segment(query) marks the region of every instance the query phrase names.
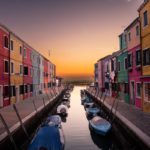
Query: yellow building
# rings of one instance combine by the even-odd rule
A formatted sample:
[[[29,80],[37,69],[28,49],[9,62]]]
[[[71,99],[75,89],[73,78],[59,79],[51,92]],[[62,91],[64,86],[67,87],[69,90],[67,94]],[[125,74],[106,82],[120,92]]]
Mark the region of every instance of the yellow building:
[[[139,11],[141,26],[141,36],[142,54],[142,75],[141,80],[143,84],[142,83],[143,94],[142,98],[143,104],[143,111],[148,112],[150,112],[150,0],[145,0],[141,6],[140,5]]]
[[[10,88],[11,98],[11,103],[15,103],[23,99],[23,94],[24,90],[23,85],[23,51],[24,53],[23,48],[23,43],[17,36],[12,33],[10,33],[10,86],[11,84]]]

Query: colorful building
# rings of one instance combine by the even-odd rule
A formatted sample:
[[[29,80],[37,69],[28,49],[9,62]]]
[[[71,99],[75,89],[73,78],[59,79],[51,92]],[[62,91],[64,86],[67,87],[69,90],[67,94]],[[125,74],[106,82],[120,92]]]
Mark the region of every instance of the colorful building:
[[[52,86],[55,86],[56,82],[56,68],[55,64],[52,63],[51,66],[52,67],[51,70],[51,74],[52,76],[51,75],[52,81]]]
[[[138,17],[125,29],[127,34],[127,40],[128,58],[128,74],[129,80],[130,100],[130,104],[134,105],[139,108],[141,108],[141,100],[142,94],[140,76],[141,78],[141,51],[140,34],[140,26],[139,17]]]
[[[39,67],[40,71],[40,88],[39,86],[40,93],[44,93],[44,59],[42,55],[40,55],[40,63]]]
[[[32,59],[32,49],[28,44],[24,43],[23,47],[22,51],[23,50],[24,57],[23,58],[23,77],[24,93],[24,99],[25,99],[32,96],[33,88],[33,74]]]
[[[10,32],[10,97],[11,103],[15,103],[20,101],[23,100],[24,89],[23,82],[23,55],[24,57],[23,50],[23,42],[19,37],[14,34],[15,33]]]
[[[125,102],[129,103],[129,92],[128,77],[128,70],[127,59],[128,53],[126,44],[127,36],[125,32],[123,33],[120,35],[119,34],[120,44],[120,52],[118,56],[117,57],[117,62],[118,66],[117,64],[118,78],[119,94],[121,100],[125,100]]]
[[[142,74],[141,78],[142,84],[142,92],[143,90],[142,99],[143,111],[148,112],[150,112],[150,0],[145,0],[141,6],[140,5],[139,12],[140,19],[141,31],[141,37],[142,55]]]
[[[33,73],[33,94],[34,96],[39,94],[40,92],[40,55],[36,50],[32,50],[32,59]]]
[[[119,51],[117,51],[113,53],[112,54],[110,58],[108,64],[109,62],[109,67],[108,71],[109,69],[110,83],[109,82],[110,89],[110,96],[114,97],[114,95],[115,97],[118,90],[117,89],[118,84],[117,71],[117,57],[119,53]]]
[[[94,68],[94,83],[95,87],[99,88],[97,87],[99,87],[98,82],[98,63],[95,63]]]
[[[1,66],[0,73],[0,107],[3,107],[20,101],[47,91],[50,86],[55,86],[56,84],[56,66],[51,62],[35,50],[11,31],[9,29],[2,25],[0,25],[0,68]],[[45,88],[44,90],[44,86],[45,84]]]
[[[1,67],[0,72],[0,107],[6,106],[10,104],[10,100],[9,89],[10,80],[9,76],[10,78],[9,65],[10,60],[9,41],[9,33],[6,28],[1,25],[0,26],[0,69]]]
[[[48,92],[48,61],[45,57],[44,59],[44,86],[45,92]]]

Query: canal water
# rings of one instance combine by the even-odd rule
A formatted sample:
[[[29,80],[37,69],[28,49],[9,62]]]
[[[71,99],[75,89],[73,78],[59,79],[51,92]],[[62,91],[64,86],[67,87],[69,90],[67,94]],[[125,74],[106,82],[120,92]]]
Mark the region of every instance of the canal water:
[[[100,150],[98,149],[109,150],[118,149],[114,139],[112,134],[111,136],[111,134],[106,137],[102,137],[96,134],[92,131],[89,128],[89,123],[86,117],[85,111],[83,106],[81,104],[80,90],[83,89],[85,89],[85,86],[75,86],[73,91],[71,92],[70,105],[71,107],[69,108],[68,115],[62,124],[65,136],[66,143],[65,148],[65,150]]]

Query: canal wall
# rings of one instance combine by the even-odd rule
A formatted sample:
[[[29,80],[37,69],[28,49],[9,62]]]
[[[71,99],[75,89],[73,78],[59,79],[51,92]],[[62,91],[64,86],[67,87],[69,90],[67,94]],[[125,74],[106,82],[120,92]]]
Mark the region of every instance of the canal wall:
[[[47,116],[49,112],[51,112],[58,102],[64,93],[66,89],[65,88],[61,88],[56,90],[54,90],[53,93],[39,95],[33,98],[32,100],[24,101],[15,105],[9,106],[3,109],[0,109],[0,149],[3,150],[17,150],[24,149],[31,139],[37,128],[41,123],[45,117],[46,116]]]
[[[90,97],[101,107],[105,114],[105,116],[108,116],[110,121],[112,121],[113,118],[112,127],[113,127],[112,130],[113,133],[118,142],[120,142],[122,148],[123,146],[125,150],[126,149],[134,149],[134,150],[138,149],[145,150],[149,150],[150,148],[150,137],[146,134],[130,121],[125,117],[118,111],[115,109],[117,106],[117,102],[114,106],[114,108],[113,108],[106,102],[103,103],[101,99],[100,101],[100,97],[98,97],[93,94],[92,94],[87,90],[85,90],[86,94]],[[140,118],[136,118],[134,119],[138,119]],[[112,111],[109,110],[111,110],[112,108]]]

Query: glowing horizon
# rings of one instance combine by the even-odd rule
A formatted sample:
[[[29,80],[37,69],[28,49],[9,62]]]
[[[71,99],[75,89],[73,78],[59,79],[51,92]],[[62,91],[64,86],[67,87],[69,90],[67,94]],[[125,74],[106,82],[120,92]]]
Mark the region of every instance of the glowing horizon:
[[[125,27],[129,25],[138,15],[137,9],[143,0],[130,0],[132,1],[124,0],[107,0],[103,1],[95,0],[70,1],[46,0],[42,1],[40,0],[20,1],[14,0],[10,1],[6,0],[1,2],[0,9],[0,18],[1,22],[9,28],[21,38],[28,43],[34,48],[38,50],[52,61],[56,65],[57,75],[60,76],[67,77],[71,76],[73,77],[78,76],[89,77],[93,76],[94,70],[94,63],[99,59],[119,49],[118,35],[123,31]],[[50,49],[50,57],[48,54]],[[4,9],[7,7],[9,9]]]

